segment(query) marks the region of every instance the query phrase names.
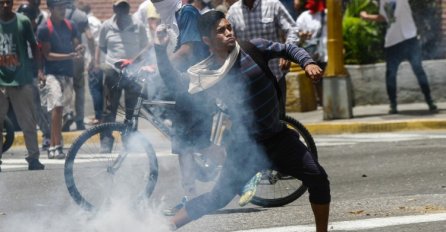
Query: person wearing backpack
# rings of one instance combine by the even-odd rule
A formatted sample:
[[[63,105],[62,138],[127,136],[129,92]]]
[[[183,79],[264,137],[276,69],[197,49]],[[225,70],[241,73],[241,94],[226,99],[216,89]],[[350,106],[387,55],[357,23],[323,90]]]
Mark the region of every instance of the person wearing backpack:
[[[34,77],[32,63],[28,56],[28,42],[30,46],[34,57],[40,57],[39,51],[30,20],[26,16],[12,12],[13,0],[3,0],[0,6],[0,36],[2,43],[0,49],[0,131],[3,131],[3,122],[8,111],[10,103],[24,134],[26,148],[28,153],[26,158],[29,170],[44,170],[44,165],[39,162],[40,153],[37,140],[36,119],[36,113],[34,103],[33,81]],[[42,63],[38,62],[38,79],[44,79],[41,64]],[[0,165],[1,163],[3,140],[3,132],[0,135]]]
[[[308,77],[314,81],[319,81],[322,76],[322,70],[309,55],[305,50],[292,44],[285,44],[262,39],[256,39],[250,40],[252,48],[248,48],[236,41],[231,25],[222,12],[216,11],[209,11],[201,16],[198,21],[198,29],[203,40],[209,47],[211,54],[208,58],[192,66],[185,72],[180,73],[174,69],[168,58],[163,37],[159,39],[160,43],[155,46],[160,75],[179,88],[187,87],[190,95],[201,93],[206,94],[208,98],[219,98],[227,107],[227,112],[232,124],[229,132],[223,135],[227,155],[218,179],[211,191],[190,200],[171,219],[171,225],[173,230],[214,211],[224,207],[238,194],[240,189],[256,172],[273,167],[278,171],[302,180],[309,190],[309,199],[314,215],[317,232],[326,232],[328,228],[330,197],[330,185],[327,173],[299,139],[297,133],[289,128],[280,120],[279,97],[276,88],[275,79],[265,73],[260,62],[256,61],[259,56],[253,55],[253,51],[260,53],[265,60],[281,57],[285,57],[302,66]]]
[[[64,159],[65,155],[62,144],[62,116],[64,107],[69,107],[72,99],[73,85],[73,61],[82,58],[86,48],[79,42],[77,27],[65,17],[65,10],[70,1],[64,0],[48,0],[47,4],[51,14],[50,18],[44,23],[39,26],[37,31],[37,35],[45,61],[45,79],[40,85],[46,85],[48,89],[47,99],[47,110],[51,112],[51,138],[50,147],[48,150],[48,159]]]

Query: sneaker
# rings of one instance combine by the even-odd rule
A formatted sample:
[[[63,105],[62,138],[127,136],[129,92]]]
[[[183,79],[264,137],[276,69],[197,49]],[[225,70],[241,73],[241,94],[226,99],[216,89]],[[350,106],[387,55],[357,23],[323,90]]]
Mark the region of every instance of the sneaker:
[[[54,158],[57,159],[65,159],[66,156],[64,152],[63,151],[63,147],[61,146],[56,146],[55,149]]]
[[[64,152],[63,151],[63,147],[60,145],[55,147],[50,147],[48,150],[48,159],[64,159],[66,156]]]
[[[41,163],[40,162],[38,159],[32,158],[26,157],[28,158],[25,158],[28,163],[28,170],[44,170],[45,166]]]
[[[76,121],[76,129],[79,130],[85,130],[86,128],[85,129],[85,125],[83,121],[83,120],[79,121]]]
[[[49,149],[50,145],[50,139],[45,137],[44,136],[42,143],[42,151],[47,151]]]
[[[397,106],[395,105],[390,105],[389,115],[390,114],[397,114],[398,113]]]
[[[430,102],[428,103],[429,111],[436,111],[438,108],[436,104],[432,102]]]
[[[48,155],[48,159],[54,159],[55,155],[55,149],[56,151],[55,147],[49,147],[47,151]]]
[[[166,216],[174,216],[179,210],[183,208],[188,200],[188,198],[189,197],[185,196],[181,199],[181,202],[172,208],[170,209],[163,210],[163,214]]]
[[[254,176],[249,180],[249,181],[243,188],[242,192],[240,196],[239,202],[239,206],[243,207],[249,203],[255,195],[257,187],[260,182],[262,178],[262,174],[263,173],[259,172]]]
[[[73,113],[72,112],[65,114],[63,117],[62,131],[65,132],[70,131],[70,127],[73,122],[74,122],[73,117]]]

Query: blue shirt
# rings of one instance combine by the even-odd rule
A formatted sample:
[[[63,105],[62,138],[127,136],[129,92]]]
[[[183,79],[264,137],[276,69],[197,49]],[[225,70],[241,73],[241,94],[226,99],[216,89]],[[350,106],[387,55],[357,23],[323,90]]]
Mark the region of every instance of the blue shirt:
[[[51,47],[50,52],[66,54],[70,53],[74,51],[73,39],[77,37],[77,28],[75,24],[71,22],[71,31],[67,25],[63,22],[58,25],[53,23],[54,31],[50,34],[47,22],[41,24],[38,28],[37,33],[37,37],[40,42],[46,43],[50,43]],[[45,74],[61,75],[68,76],[73,76],[73,60],[53,61],[45,60],[44,70],[45,68]]]
[[[180,65],[180,71],[184,71],[191,66],[199,62],[204,59],[209,55],[209,51],[207,46],[202,42],[200,34],[198,30],[198,18],[201,16],[198,10],[193,6],[189,4],[185,4],[180,10],[175,13],[179,30],[179,34],[177,44],[175,50],[179,49],[183,44],[190,43],[192,44],[192,52],[193,56],[188,60],[188,63]]]

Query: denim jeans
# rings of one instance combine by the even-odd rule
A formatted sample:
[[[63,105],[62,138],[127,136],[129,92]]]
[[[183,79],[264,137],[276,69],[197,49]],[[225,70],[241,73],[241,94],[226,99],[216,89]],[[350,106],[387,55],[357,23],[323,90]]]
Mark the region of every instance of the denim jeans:
[[[103,74],[102,70],[96,70],[94,71],[92,70],[88,72],[88,80],[90,93],[92,97],[93,102],[93,106],[95,113],[95,118],[98,119],[102,119],[103,107]]]
[[[422,92],[424,95],[426,102],[431,102],[432,100],[430,92],[429,83],[425,72],[422,66],[422,59],[420,43],[416,37],[414,37],[387,48],[386,49],[386,86],[390,104],[396,106],[397,100],[396,92],[397,84],[396,80],[398,68],[402,61],[408,60],[415,74],[419,84]]]

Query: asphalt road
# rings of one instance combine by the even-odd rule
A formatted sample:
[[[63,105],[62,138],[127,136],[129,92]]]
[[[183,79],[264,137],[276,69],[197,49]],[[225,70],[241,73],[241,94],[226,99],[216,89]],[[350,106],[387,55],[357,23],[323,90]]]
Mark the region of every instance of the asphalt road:
[[[359,134],[315,137],[319,151],[320,161],[327,171],[330,177],[332,192],[332,205],[330,217],[332,231],[435,231],[446,231],[446,142],[446,131],[429,132]],[[160,215],[161,210],[176,203],[182,195],[178,174],[178,165],[176,157],[169,154],[169,142],[156,134],[151,134],[151,139],[156,139],[155,147],[159,152],[159,160],[160,174],[156,188],[148,207],[135,207],[124,192],[116,198],[110,206],[94,214],[86,212],[76,205],[67,192],[63,177],[63,161],[46,160],[42,155],[42,162],[46,164],[46,171],[27,171],[23,158],[23,149],[15,148],[4,154],[2,169],[0,176],[0,231],[8,232],[17,231],[47,232],[66,231],[137,231],[167,231],[166,218]],[[262,227],[264,232],[279,231],[314,231],[312,225],[313,221],[307,193],[304,196],[287,206],[267,209],[251,205],[241,208],[236,205],[238,197],[225,208],[183,227],[179,231],[195,232],[208,231],[260,231]],[[212,183],[199,184],[201,192],[212,188]]]

